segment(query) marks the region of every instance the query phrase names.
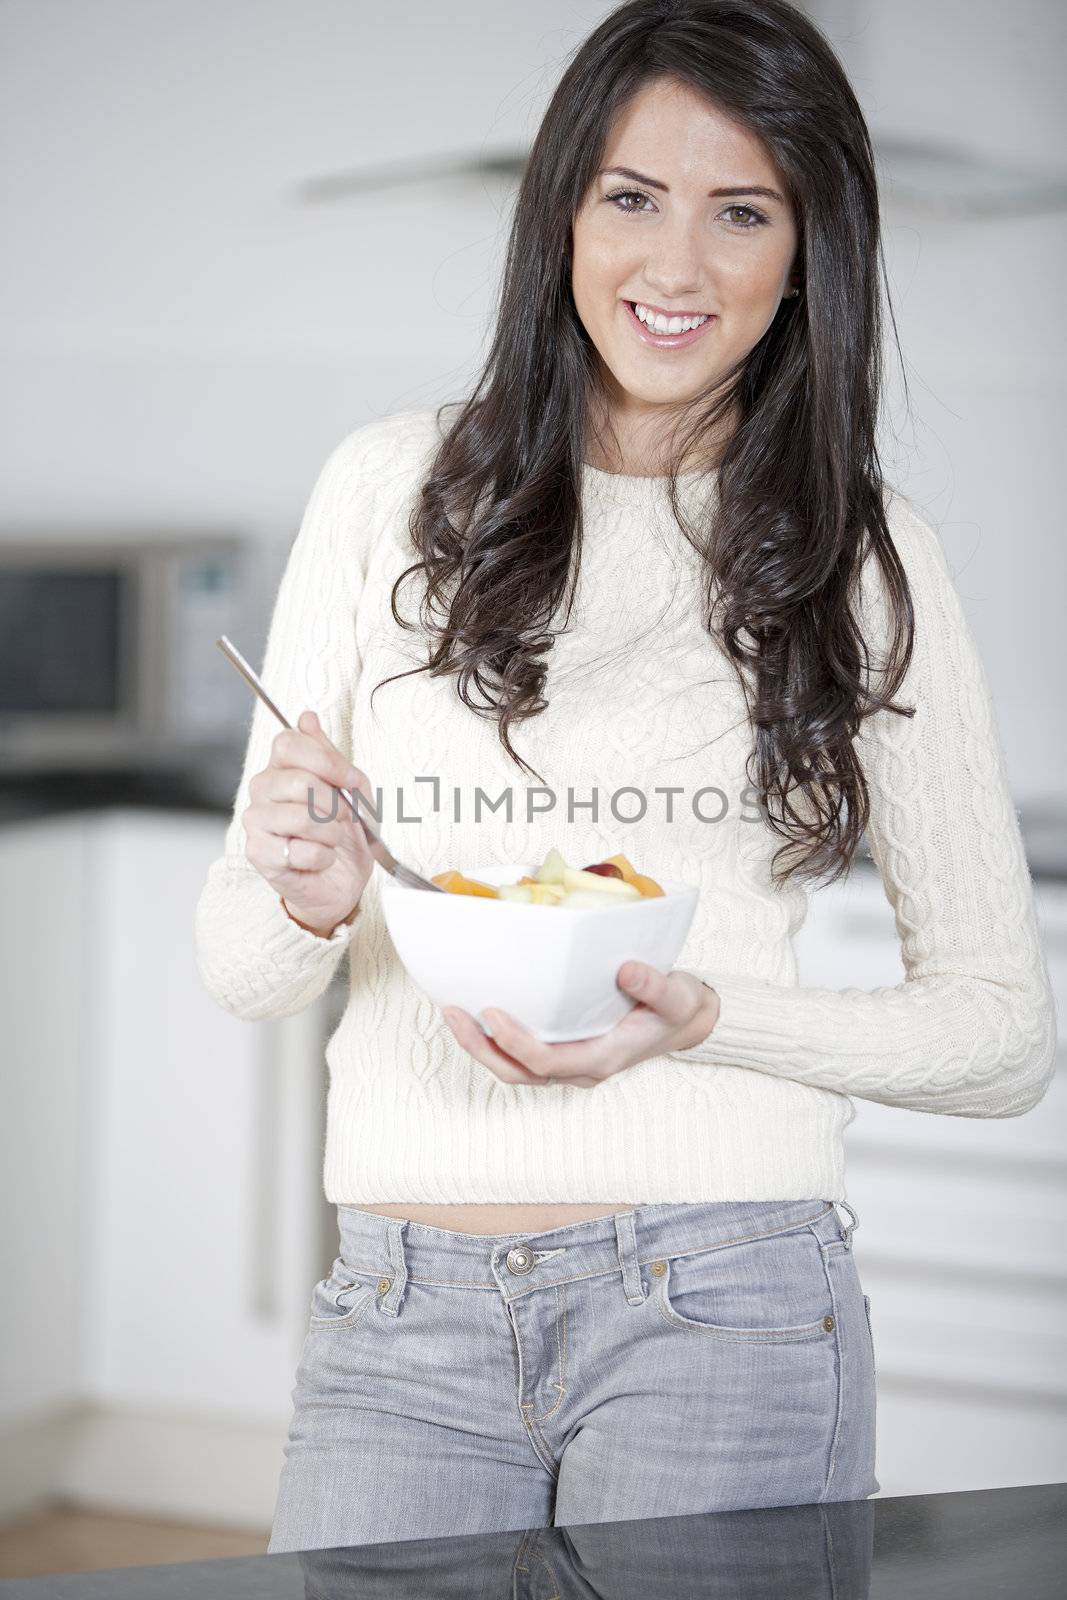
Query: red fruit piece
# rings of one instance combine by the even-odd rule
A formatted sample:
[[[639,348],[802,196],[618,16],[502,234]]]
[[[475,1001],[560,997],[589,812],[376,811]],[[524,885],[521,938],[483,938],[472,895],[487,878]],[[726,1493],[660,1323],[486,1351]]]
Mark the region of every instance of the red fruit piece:
[[[601,862],[581,869],[595,874],[623,879],[623,873],[618,866],[610,862]]]

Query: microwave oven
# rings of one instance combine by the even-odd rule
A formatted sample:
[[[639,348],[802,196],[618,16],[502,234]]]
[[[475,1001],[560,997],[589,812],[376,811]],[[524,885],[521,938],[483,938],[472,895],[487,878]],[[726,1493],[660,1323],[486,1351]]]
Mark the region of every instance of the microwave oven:
[[[251,718],[251,699],[246,685],[214,644],[222,633],[242,638],[251,624],[246,542],[235,536],[195,532],[188,535],[60,538],[38,533],[23,539],[0,538],[0,773],[163,766],[244,744]]]

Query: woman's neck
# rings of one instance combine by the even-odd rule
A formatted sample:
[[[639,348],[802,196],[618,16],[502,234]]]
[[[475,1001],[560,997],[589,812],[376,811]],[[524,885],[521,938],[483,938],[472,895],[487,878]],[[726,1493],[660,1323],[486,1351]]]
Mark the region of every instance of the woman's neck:
[[[610,474],[639,477],[664,477],[668,472],[670,446],[661,423],[654,432],[646,417],[631,418],[615,413],[610,425],[591,423],[583,460],[591,467]],[[721,422],[710,439],[702,441],[699,452],[692,452],[675,468],[680,474],[719,466],[736,419],[732,416]]]

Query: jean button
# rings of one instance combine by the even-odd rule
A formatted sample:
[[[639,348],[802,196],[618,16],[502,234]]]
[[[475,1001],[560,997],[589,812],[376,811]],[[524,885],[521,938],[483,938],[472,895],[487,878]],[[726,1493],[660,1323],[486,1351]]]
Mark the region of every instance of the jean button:
[[[525,1273],[532,1269],[535,1263],[533,1253],[527,1246],[518,1246],[509,1251],[506,1258],[507,1267],[514,1273]]]
[[[835,1325],[834,1318],[830,1315],[826,1315],[823,1320],[822,1325],[825,1331],[833,1331]]]

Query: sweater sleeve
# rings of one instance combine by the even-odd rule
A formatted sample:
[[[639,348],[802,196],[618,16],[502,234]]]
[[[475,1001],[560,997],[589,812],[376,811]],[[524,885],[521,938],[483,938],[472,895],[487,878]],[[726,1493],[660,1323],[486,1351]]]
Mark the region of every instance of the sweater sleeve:
[[[871,795],[867,838],[895,919],[905,979],[900,985],[873,989],[804,987],[746,975],[705,971],[698,973],[720,996],[720,1017],[705,1042],[670,1054],[689,1063],[740,1066],[893,1106],[958,1116],[1007,1117],[1025,1113],[1043,1097],[1054,1067],[1056,1025],[1051,983],[1035,914],[1032,886],[984,669],[935,532],[902,500],[893,499],[890,526],[911,587],[915,619],[914,653],[896,703],[915,706],[912,719],[885,710],[863,720],[855,742]],[[877,650],[888,620],[879,577],[865,571],[860,591],[861,615]]]
[[[290,550],[275,600],[260,677],[276,703],[294,725],[304,709],[314,708],[329,739],[348,756],[352,750],[352,706],[359,668],[355,624],[376,511],[375,474],[369,445],[381,427],[373,423],[355,430],[337,445],[320,471]],[[360,913],[324,938],[302,927],[289,916],[278,893],[248,861],[242,817],[250,802],[250,779],[267,765],[280,724],[250,689],[253,707],[243,769],[220,856],[210,864],[195,912],[196,961],[203,983],[216,1001],[235,1016],[248,1021],[292,1015],[318,998],[327,988],[352,937],[358,936]]]

